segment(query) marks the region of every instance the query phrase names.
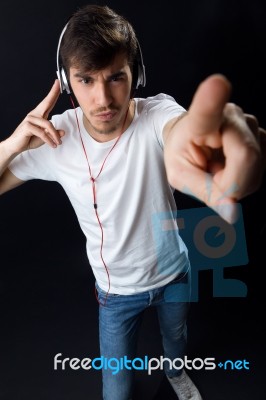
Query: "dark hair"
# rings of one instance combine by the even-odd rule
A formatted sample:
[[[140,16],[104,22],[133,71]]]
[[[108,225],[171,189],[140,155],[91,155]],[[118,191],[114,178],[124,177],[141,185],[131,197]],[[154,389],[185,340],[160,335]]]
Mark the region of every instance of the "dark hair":
[[[129,65],[134,76],[138,47],[135,31],[132,26],[124,17],[119,15],[107,6],[91,5],[86,5],[75,12],[70,19],[63,37],[60,49],[60,54],[63,65],[68,75],[70,66],[77,66],[83,71],[98,71],[107,67],[118,53],[123,53],[126,55]]]

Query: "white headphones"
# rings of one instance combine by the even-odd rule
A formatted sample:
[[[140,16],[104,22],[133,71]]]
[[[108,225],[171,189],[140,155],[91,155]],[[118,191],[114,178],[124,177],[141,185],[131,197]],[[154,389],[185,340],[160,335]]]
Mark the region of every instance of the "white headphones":
[[[58,44],[57,49],[56,59],[57,65],[57,69],[56,73],[60,84],[60,90],[62,94],[64,90],[70,95],[71,91],[70,87],[64,67],[60,65],[60,50],[62,39],[67,28],[68,24],[68,22],[63,29],[60,35]],[[138,50],[137,57],[138,69],[138,73],[137,80],[135,88],[138,89],[139,86],[145,87],[146,83],[146,79],[145,68],[143,61],[142,53],[140,45],[137,39]]]

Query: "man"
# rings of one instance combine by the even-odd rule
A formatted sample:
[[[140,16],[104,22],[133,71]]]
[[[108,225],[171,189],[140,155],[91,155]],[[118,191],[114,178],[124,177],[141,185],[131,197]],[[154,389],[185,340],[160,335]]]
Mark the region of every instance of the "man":
[[[200,85],[187,112],[169,96],[162,94],[145,99],[133,98],[135,90],[140,85],[145,85],[145,71],[140,47],[130,23],[107,7],[89,5],[79,9],[70,19],[60,37],[58,47],[58,78],[47,96],[22,122],[11,136],[0,144],[0,195],[30,179],[58,181],[64,188],[76,212],[81,228],[86,236],[88,257],[95,276],[99,309],[100,347],[101,355],[106,358],[135,357],[138,329],[143,311],[152,304],[157,308],[164,349],[164,356],[169,359],[184,358],[186,349],[186,321],[189,304],[190,267],[187,249],[176,229],[165,239],[153,224],[154,217],[163,212],[175,223],[174,213],[176,209],[173,193],[174,189],[192,192],[229,222],[234,222],[236,201],[251,193],[259,186],[263,170],[259,136],[264,135],[255,118],[244,114],[236,105],[227,103],[230,95],[230,83],[221,75],[212,75]],[[130,400],[133,389],[133,370],[122,369],[117,375],[103,369],[103,399],[108,400]],[[171,368],[165,363],[165,371],[168,379],[180,400],[201,400],[201,395],[185,371]],[[70,93],[74,108],[48,119],[62,89]],[[212,190],[206,194],[206,178],[212,179]],[[175,290],[172,299],[164,295],[171,288]]]

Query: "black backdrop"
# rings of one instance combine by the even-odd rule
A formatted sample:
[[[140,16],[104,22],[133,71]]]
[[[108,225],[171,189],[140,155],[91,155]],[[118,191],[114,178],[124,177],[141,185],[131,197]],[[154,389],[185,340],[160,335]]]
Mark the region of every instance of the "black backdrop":
[[[0,354],[0,400],[60,399],[69,400],[100,399],[100,373],[53,372],[53,356],[60,351],[67,357],[98,356],[97,329],[97,305],[93,290],[93,278],[85,253],[85,240],[66,196],[57,184],[37,181],[30,182],[0,198],[0,309],[1,313]],[[265,31],[266,7],[263,1],[197,0],[152,2],[115,0],[96,3],[106,4],[123,14],[133,23],[141,44],[147,76],[147,86],[138,93],[144,96],[162,92],[170,94],[184,107],[188,107],[197,85],[209,74],[219,72],[225,74],[233,84],[232,101],[236,102],[247,112],[255,114],[262,126],[266,127],[265,102],[266,82]],[[207,273],[201,278],[200,303],[192,304],[189,322],[189,352],[194,357],[223,356],[227,358],[250,359],[251,371],[235,371],[230,374],[219,371],[213,373],[200,371],[194,376],[207,400],[263,398],[265,392],[263,382],[265,348],[263,280],[265,231],[265,183],[260,190],[242,201],[249,260],[248,266],[234,269],[234,276],[246,282],[249,295],[244,299],[212,299],[210,277]],[[1,121],[0,140],[6,139],[25,116],[46,94],[55,78],[57,41],[66,20],[77,7],[87,3],[83,1],[16,1],[2,0],[0,9],[1,89]],[[138,399],[172,398],[155,373],[151,378],[140,374]],[[151,312],[144,323],[139,350],[154,356],[160,353],[160,342],[154,331],[156,323]],[[181,208],[198,206],[197,202],[179,193],[176,198]],[[68,98],[61,96],[54,110],[59,113],[69,106]]]

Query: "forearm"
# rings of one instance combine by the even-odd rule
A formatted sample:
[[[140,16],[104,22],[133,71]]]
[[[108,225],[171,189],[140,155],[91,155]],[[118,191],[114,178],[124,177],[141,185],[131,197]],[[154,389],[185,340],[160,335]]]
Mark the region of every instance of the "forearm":
[[[24,183],[25,182],[19,179],[10,171],[8,167],[11,162],[19,153],[13,149],[12,150],[11,140],[8,139],[3,142],[0,143],[0,195]]]
[[[0,142],[0,177],[1,177],[8,166],[11,162],[18,154],[18,153],[13,150],[11,146],[9,146],[9,140],[11,139],[7,139],[4,141]]]

